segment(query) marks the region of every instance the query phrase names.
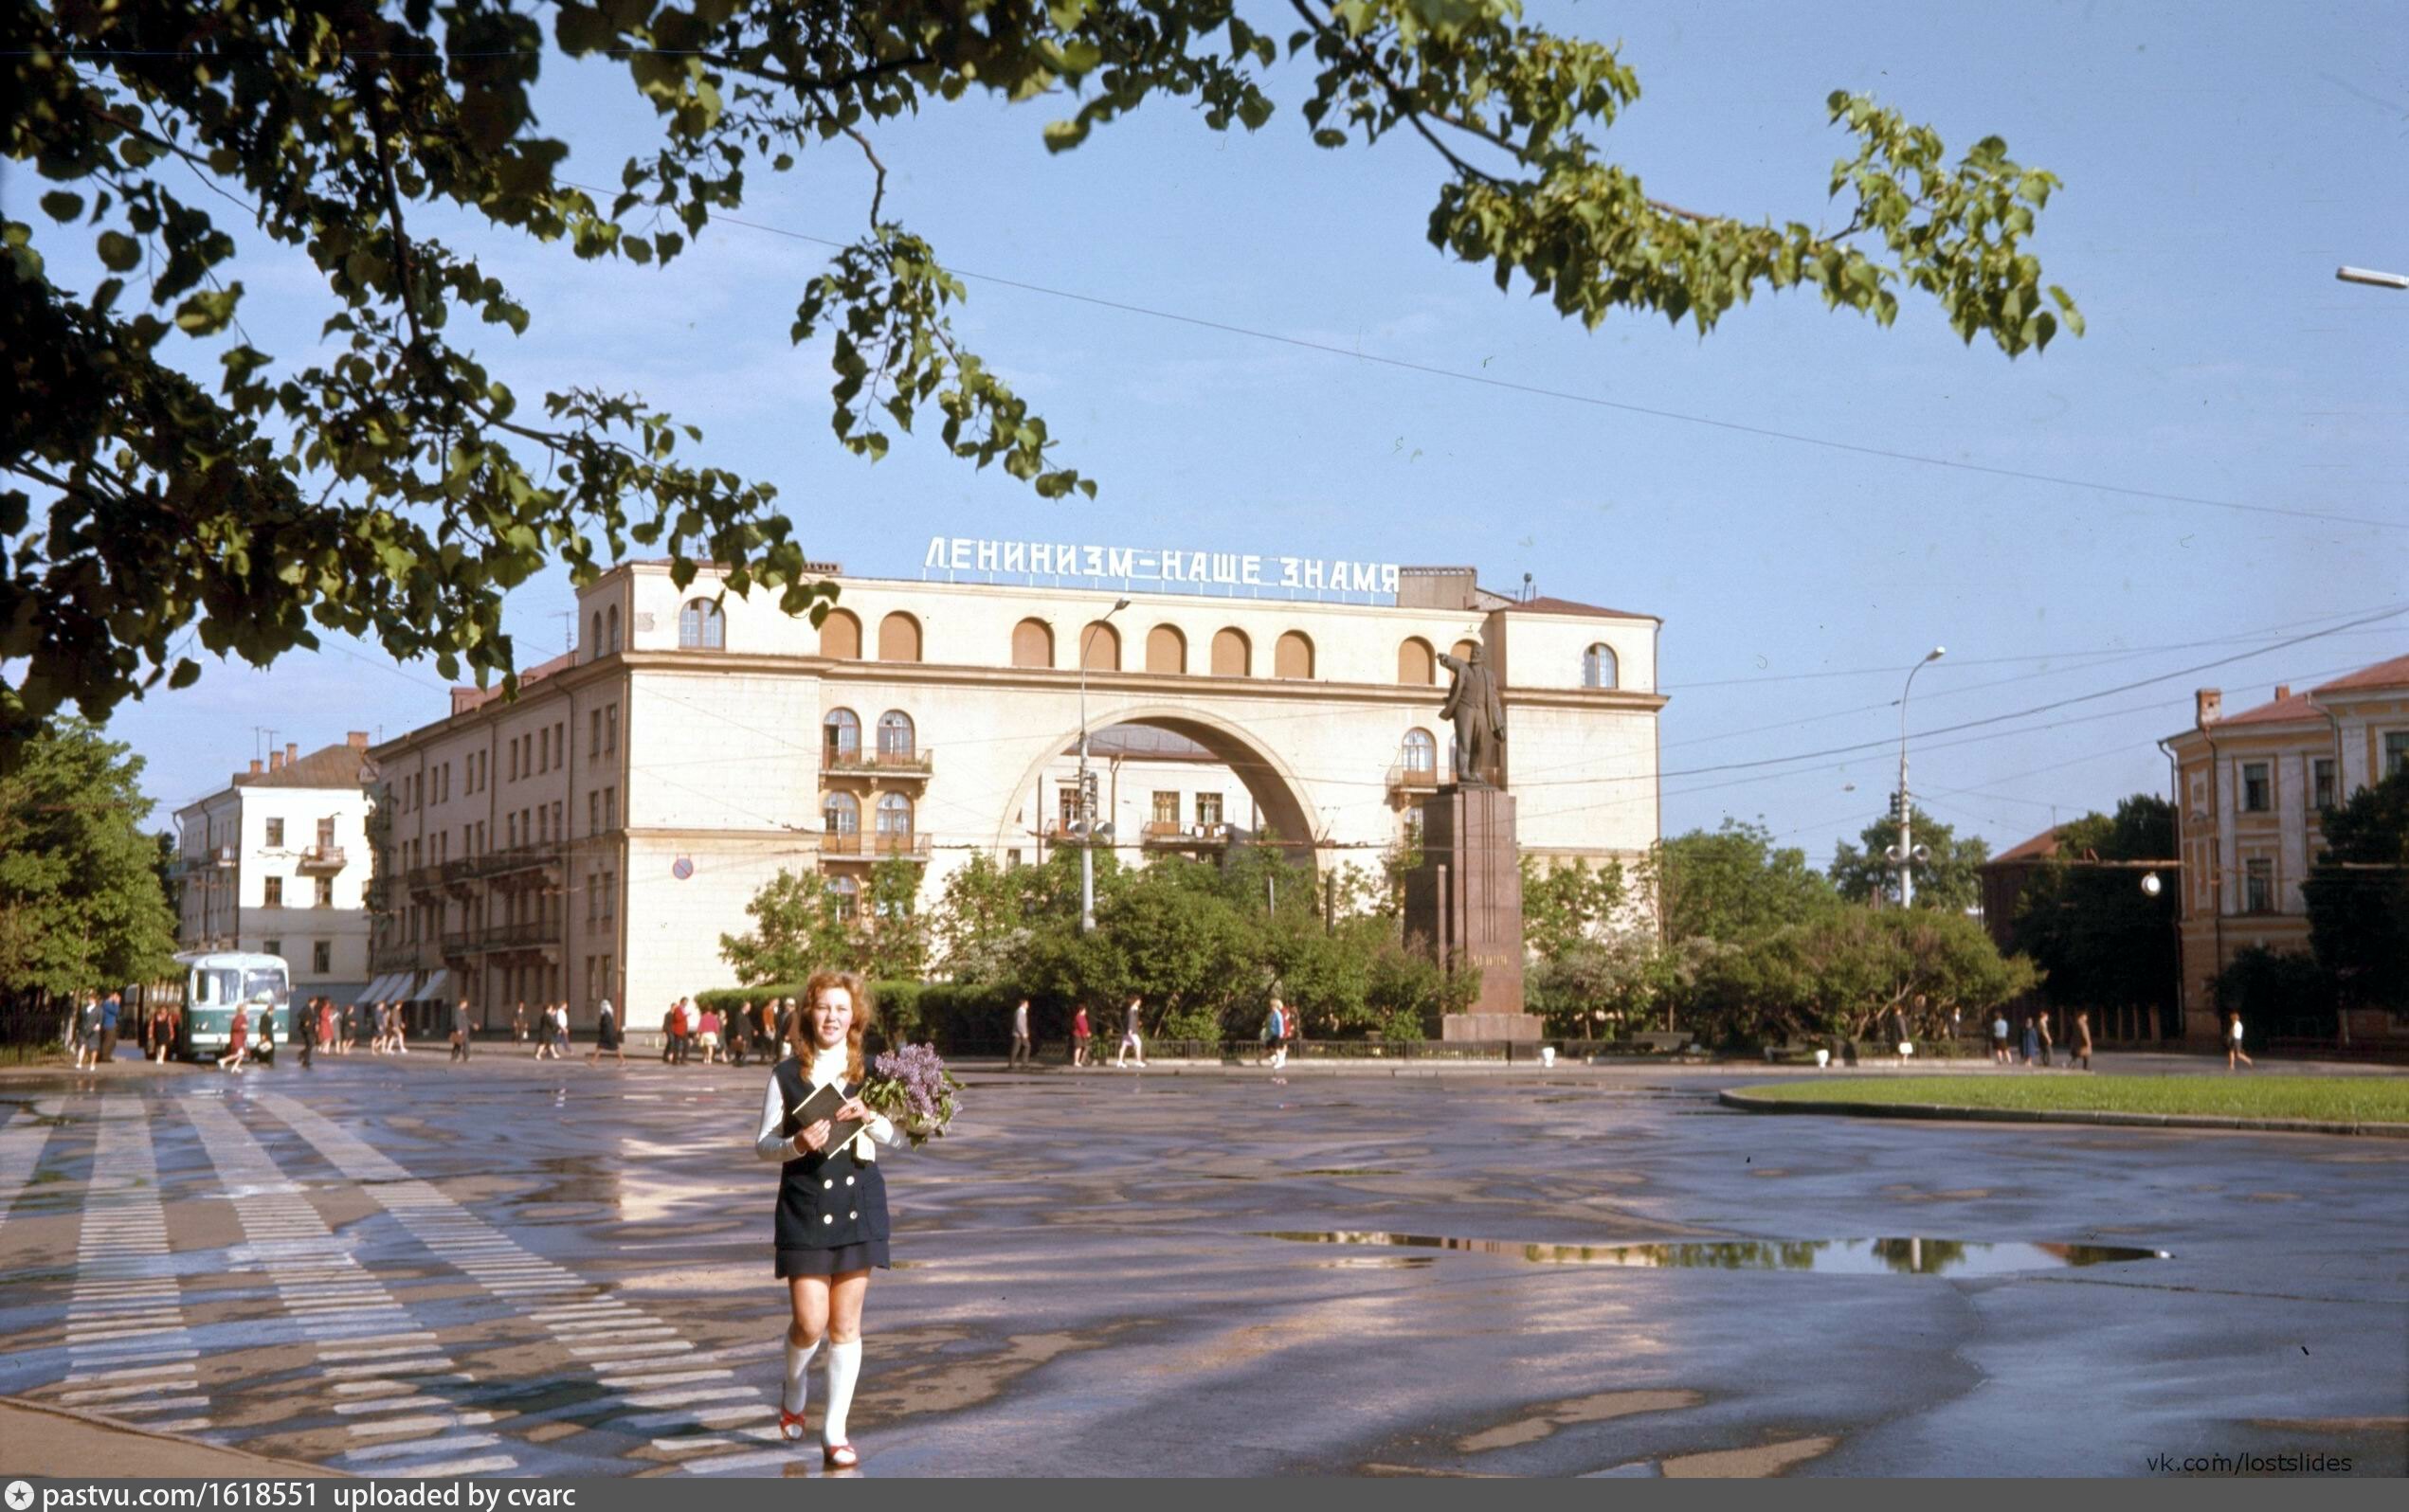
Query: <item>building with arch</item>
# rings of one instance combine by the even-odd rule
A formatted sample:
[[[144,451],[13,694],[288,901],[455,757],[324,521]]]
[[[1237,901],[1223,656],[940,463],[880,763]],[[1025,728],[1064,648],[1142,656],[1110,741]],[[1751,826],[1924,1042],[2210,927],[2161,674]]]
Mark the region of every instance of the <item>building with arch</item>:
[[[1269,839],[1327,869],[1353,860],[1370,870],[1407,836],[1419,799],[1453,777],[1440,651],[1484,646],[1506,707],[1505,784],[1517,798],[1521,846],[1546,862],[1636,860],[1658,837],[1657,654],[1661,623],[1655,617],[1549,599],[1513,600],[1479,589],[1469,568],[1405,568],[1391,603],[1139,591],[1117,612],[1112,589],[856,577],[821,564],[842,597],[819,624],[781,612],[772,594],[718,599],[721,579],[707,567],[681,591],[662,563],[627,563],[581,590],[577,621],[590,636],[571,654],[522,674],[519,696],[455,689],[451,716],[374,748],[394,801],[376,864],[396,905],[378,920],[371,963],[378,973],[438,972],[496,1024],[517,999],[565,998],[583,1026],[606,995],[644,1028],[678,996],[734,982],[717,940],[750,927],[744,906],[782,870],[821,876],[840,902],[862,897],[871,866],[894,856],[921,862],[924,902],[974,853],[1032,864],[1070,838],[1082,688],[1109,841],[1126,863]],[[433,775],[473,765],[488,777],[472,785]]]

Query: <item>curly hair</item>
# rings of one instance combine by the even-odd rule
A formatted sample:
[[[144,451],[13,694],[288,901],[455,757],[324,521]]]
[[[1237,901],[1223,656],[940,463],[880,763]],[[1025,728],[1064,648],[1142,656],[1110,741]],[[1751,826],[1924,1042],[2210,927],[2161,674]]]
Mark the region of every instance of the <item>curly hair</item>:
[[[867,1070],[863,1050],[865,1034],[875,1020],[875,1008],[869,983],[858,973],[830,969],[815,972],[807,981],[800,1001],[785,1026],[785,1035],[799,1059],[807,1062],[806,1046],[816,1052],[816,1039],[807,1027],[807,1017],[823,990],[841,987],[849,994],[854,1010],[845,1040],[848,1057],[846,1079],[849,1083],[862,1080]]]

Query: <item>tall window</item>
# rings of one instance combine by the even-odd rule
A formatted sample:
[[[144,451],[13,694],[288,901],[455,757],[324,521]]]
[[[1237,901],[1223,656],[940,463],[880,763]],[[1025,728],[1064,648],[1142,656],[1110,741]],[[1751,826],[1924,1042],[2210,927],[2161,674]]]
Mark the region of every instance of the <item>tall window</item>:
[[[1436,680],[1436,654],[1428,641],[1417,637],[1405,639],[1399,647],[1397,681],[1402,684],[1421,686],[1434,684]]]
[[[860,659],[861,654],[862,635],[860,621],[848,611],[840,609],[830,611],[820,626],[820,655],[834,659]]]
[[[850,922],[859,915],[860,884],[857,879],[849,875],[838,875],[831,878],[827,887],[832,911],[838,919]]]
[[[283,878],[275,876],[270,876],[263,879],[263,907],[276,908],[282,906],[282,895]],[[269,951],[270,955],[280,952]]]
[[[2263,762],[2245,763],[2241,767],[2242,784],[2241,809],[2246,812],[2267,812],[2272,806],[2270,765]]]
[[[1402,765],[1406,770],[1416,772],[1436,772],[1436,738],[1427,730],[1417,728],[1406,732],[1402,743]]]
[[[617,653],[622,649],[620,612],[615,604],[607,609],[605,619],[605,648],[607,653]]]
[[[906,794],[888,792],[878,798],[876,810],[877,830],[879,835],[909,837],[913,832],[913,807],[911,799]]]
[[[898,711],[889,711],[880,716],[878,727],[878,750],[881,757],[910,758],[915,752],[915,733],[913,722],[908,715]]]
[[[830,760],[850,760],[859,756],[860,748],[860,729],[858,717],[848,709],[836,709],[827,714],[824,722],[824,750]]]
[[[321,909],[329,909],[335,906],[335,885],[333,877],[320,877],[316,880],[315,907]]]
[[[1201,792],[1196,795],[1195,806],[1196,823],[1202,826],[1220,825],[1223,821],[1223,796],[1218,792]]]
[[[1120,639],[1117,630],[1108,623],[1099,621],[1088,623],[1080,632],[1082,664],[1089,671],[1118,672],[1121,663]]]
[[[1594,689],[1614,689],[1618,687],[1619,663],[1613,649],[1604,643],[1594,643],[1585,651],[1583,662],[1583,687]]]
[[[2331,758],[2320,758],[2311,761],[2311,808],[2321,812],[2332,809],[2336,804],[2335,781],[2335,764]]]
[[[725,634],[724,614],[718,605],[710,600],[697,599],[684,603],[679,616],[679,645],[681,649],[724,649]]]
[[[281,849],[284,844],[284,819],[278,818],[265,820],[265,846],[270,849]]]
[[[1276,642],[1274,675],[1277,678],[1310,680],[1314,675],[1314,650],[1311,639],[1301,632],[1290,631],[1280,635]]]
[[[897,662],[919,662],[922,658],[922,637],[919,622],[911,615],[898,611],[884,616],[878,628],[878,660]]]
[[[1176,827],[1179,821],[1180,793],[1175,790],[1154,790],[1151,795],[1151,818],[1152,823]]]
[[[1251,675],[1251,644],[1244,633],[1234,627],[1226,627],[1216,632],[1211,644],[1211,674],[1216,676],[1241,677]]]
[[[1158,624],[1150,631],[1146,642],[1146,672],[1159,674],[1184,674],[1186,670],[1186,642],[1184,635],[1175,625]]]
[[[1032,618],[1020,621],[1013,630],[1011,644],[1011,661],[1013,666],[1050,668],[1054,665],[1053,633],[1045,621]]]
[[[860,803],[853,794],[840,791],[828,794],[824,801],[824,823],[825,832],[831,835],[851,836],[859,834]]]
[[[320,819],[317,824],[317,845],[323,850],[332,849],[335,843],[336,819],[334,816]]]
[[[317,940],[313,942],[312,952],[312,968],[314,973],[322,975],[332,972],[332,942],[328,940]]]
[[[2273,912],[2273,873],[2272,859],[2254,858],[2245,861],[2245,911],[2252,913]]]
[[[2383,774],[2388,777],[2409,768],[2409,731],[2396,730],[2383,733]]]
[[[1058,791],[1060,830],[1066,834],[1074,831],[1079,820],[1078,792],[1075,787],[1065,786]]]

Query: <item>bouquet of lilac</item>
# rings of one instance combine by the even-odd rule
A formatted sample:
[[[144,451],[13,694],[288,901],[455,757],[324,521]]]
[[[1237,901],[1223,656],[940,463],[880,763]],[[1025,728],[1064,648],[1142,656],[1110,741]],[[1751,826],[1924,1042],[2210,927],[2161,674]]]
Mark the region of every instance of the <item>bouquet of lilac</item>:
[[[892,1122],[915,1149],[934,1137],[942,1137],[959,1109],[958,1083],[931,1046],[907,1045],[877,1055],[861,1094],[861,1102]]]

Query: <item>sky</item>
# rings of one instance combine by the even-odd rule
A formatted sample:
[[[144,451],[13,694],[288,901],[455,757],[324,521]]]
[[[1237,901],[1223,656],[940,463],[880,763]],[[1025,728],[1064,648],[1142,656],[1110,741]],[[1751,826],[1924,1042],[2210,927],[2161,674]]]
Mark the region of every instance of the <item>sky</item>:
[[[775,484],[807,553],[860,574],[914,576],[932,534],[1152,545],[1166,528],[1226,549],[1478,567],[1484,583],[1660,616],[1664,832],[1758,821],[1818,865],[1883,812],[1897,768],[1901,682],[1929,648],[1908,710],[1920,809],[1998,848],[2167,780],[2155,740],[2189,726],[2193,688],[2221,687],[2231,711],[2409,650],[2409,294],[2337,282],[2338,263],[2409,270],[2409,13],[2396,5],[1603,5],[1582,0],[1530,10],[1557,30],[1620,42],[1645,92],[1603,140],[1661,200],[1756,219],[1819,221],[1843,134],[1824,123],[1831,90],[1869,91],[1962,150],[1986,134],[2063,180],[2029,246],[2080,303],[2090,333],[2018,359],[1957,339],[1929,297],[1909,293],[1893,329],[1797,295],[1761,295],[1709,333],[1620,314],[1593,332],[1428,246],[1423,230],[1443,165],[1410,134],[1333,153],[1313,147],[1297,111],[1309,68],[1273,70],[1280,110],[1259,133],[1213,133],[1183,104],[1152,102],[1058,156],[1039,137],[1070,102],[968,100],[878,129],[887,209],[970,279],[959,329],[1029,400],[1099,495],[1054,502],[907,436],[876,466],[842,452],[827,430],[825,346],[787,339],[802,285],[868,218],[870,173],[847,143],[816,149],[785,179],[759,179],[746,210],[665,271],[588,263],[455,218],[443,234],[478,249],[534,314],[526,338],[480,337],[480,356],[523,398],[572,383],[628,389],[702,427],[713,461]],[[109,729],[143,755],[157,824],[276,741],[312,749],[360,728],[389,737],[445,712],[443,678],[355,641],[261,669],[210,662],[197,686],[121,707]],[[617,65],[553,63],[539,98],[544,128],[572,143],[568,177],[607,186],[650,124]],[[329,305],[305,263],[245,247],[245,326],[285,363],[307,361]],[[558,652],[571,594],[558,569],[514,590],[507,617],[523,665]],[[42,244],[63,281],[89,287],[88,261],[45,225]],[[1245,0],[1241,10],[1280,34],[1287,8]]]

